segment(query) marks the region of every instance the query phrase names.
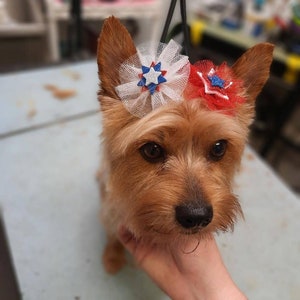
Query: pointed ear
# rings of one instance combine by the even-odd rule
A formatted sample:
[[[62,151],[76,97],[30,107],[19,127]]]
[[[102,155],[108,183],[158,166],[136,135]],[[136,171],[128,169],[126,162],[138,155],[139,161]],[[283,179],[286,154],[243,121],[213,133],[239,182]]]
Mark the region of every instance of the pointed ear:
[[[270,70],[270,66],[273,58],[273,53],[274,45],[267,43],[260,43],[246,51],[236,62],[232,67],[233,71],[237,77],[243,80],[247,98],[249,104],[253,104],[256,98],[262,89],[264,85],[269,77]]]
[[[119,69],[121,64],[128,58],[136,53],[136,49],[134,45],[133,41],[129,33],[125,27],[118,19],[112,16],[105,20],[98,41],[97,57],[98,69],[99,78],[101,82],[99,95],[103,95],[115,98],[119,98],[118,97],[115,91],[115,86],[119,85]]]

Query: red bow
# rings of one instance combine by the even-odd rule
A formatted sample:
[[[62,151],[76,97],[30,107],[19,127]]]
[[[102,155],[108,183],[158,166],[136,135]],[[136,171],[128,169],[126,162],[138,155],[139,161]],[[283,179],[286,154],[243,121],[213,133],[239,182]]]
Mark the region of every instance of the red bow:
[[[191,66],[189,81],[189,86],[186,91],[185,95],[186,99],[194,99],[200,97],[205,100],[207,107],[211,110],[224,110],[229,112],[227,113],[232,113],[232,109],[236,108],[237,105],[245,102],[245,97],[243,94],[243,82],[236,78],[231,68],[227,66],[226,61],[219,66],[215,66],[210,60],[202,60]]]

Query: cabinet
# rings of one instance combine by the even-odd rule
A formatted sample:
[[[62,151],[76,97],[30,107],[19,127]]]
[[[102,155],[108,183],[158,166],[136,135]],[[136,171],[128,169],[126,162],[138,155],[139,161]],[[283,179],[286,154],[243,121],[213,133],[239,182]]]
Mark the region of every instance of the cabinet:
[[[45,46],[47,31],[42,12],[42,4],[41,0],[0,0],[0,71],[10,70],[13,68],[27,67],[38,64],[47,60],[46,44]],[[36,52],[32,50],[36,48]]]

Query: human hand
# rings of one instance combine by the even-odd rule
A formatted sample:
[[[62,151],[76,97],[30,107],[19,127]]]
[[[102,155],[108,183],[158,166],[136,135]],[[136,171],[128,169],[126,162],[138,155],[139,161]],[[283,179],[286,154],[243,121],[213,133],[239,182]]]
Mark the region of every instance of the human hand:
[[[138,240],[125,228],[121,227],[119,234],[120,241],[133,256],[138,264],[154,281],[164,292],[174,300],[201,300],[205,299],[214,300],[222,300],[226,299],[235,300],[245,300],[246,298],[236,286],[230,276],[224,265],[213,235],[202,241],[197,245],[198,242],[192,240],[186,245],[185,249],[167,247],[151,246],[147,245]]]

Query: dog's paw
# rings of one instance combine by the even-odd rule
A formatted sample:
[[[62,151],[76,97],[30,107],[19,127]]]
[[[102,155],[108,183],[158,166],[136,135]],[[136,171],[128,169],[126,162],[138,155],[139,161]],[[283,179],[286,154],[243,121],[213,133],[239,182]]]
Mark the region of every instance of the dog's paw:
[[[108,243],[104,251],[103,256],[102,258],[104,267],[107,273],[111,274],[115,274],[122,269],[125,265],[126,264],[125,251],[122,245],[117,241],[113,242],[115,243]]]

